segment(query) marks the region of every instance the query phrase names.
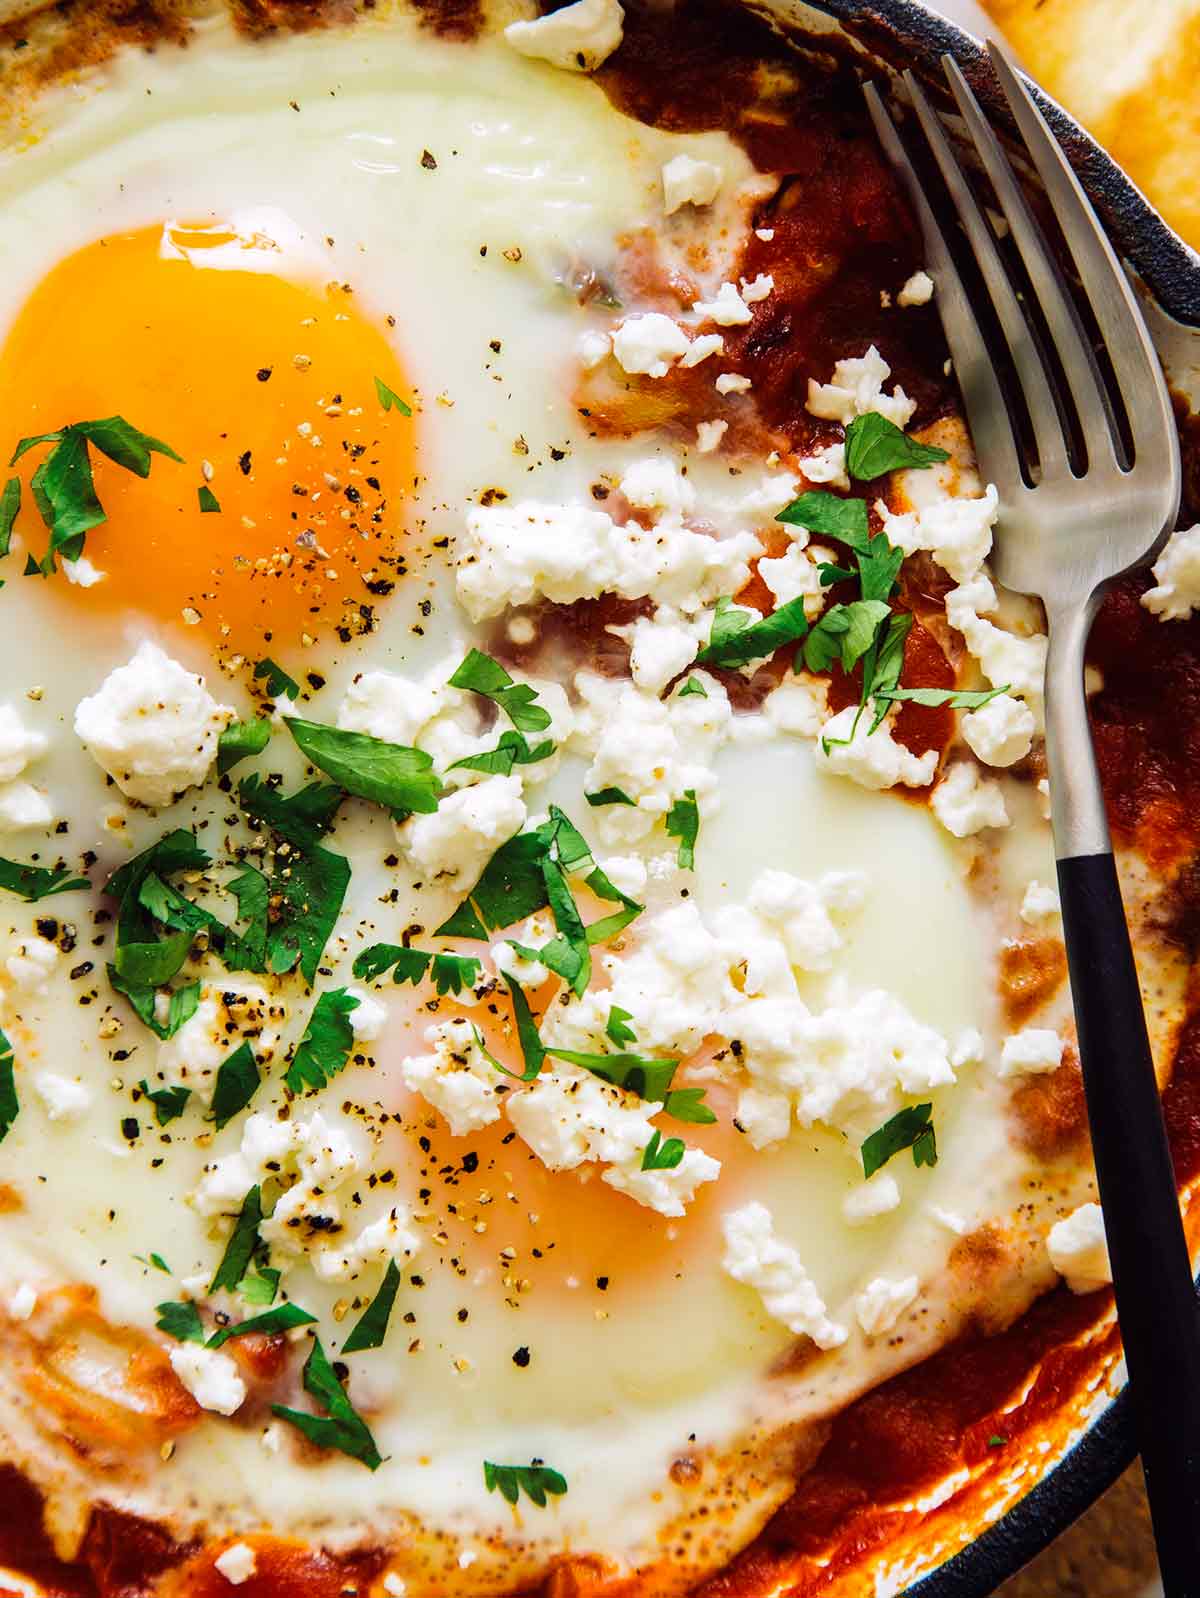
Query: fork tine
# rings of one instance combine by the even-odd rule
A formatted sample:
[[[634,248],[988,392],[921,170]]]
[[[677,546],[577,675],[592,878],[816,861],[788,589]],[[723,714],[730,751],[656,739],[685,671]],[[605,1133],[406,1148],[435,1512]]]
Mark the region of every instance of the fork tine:
[[[906,187],[921,227],[927,260],[935,281],[938,308],[964,400],[967,416],[986,476],[995,483],[1001,498],[1012,502],[1025,488],[1005,400],[988,355],[971,305],[943,235],[889,113],[874,83],[863,85],[868,108],[886,156]]]
[[[1046,375],[1046,368],[1029,323],[1020,306],[989,227],[937,117],[912,73],[906,71],[903,78],[920,122],[969,241],[996,312],[1028,406],[1041,467],[1044,475],[1068,469],[1065,428]]]
[[[1102,456],[1111,460],[1119,450],[1119,436],[1108,392],[1101,378],[1093,352],[1075,304],[1016,179],[1013,169],[956,61],[945,54],[941,62],[961,114],[1008,224],[1038,301],[1045,313],[1077,412],[1090,459]]]
[[[1175,423],[1159,359],[1127,278],[1065,154],[1019,76],[1005,48],[989,40],[989,57],[1071,252],[1123,393],[1136,381],[1153,383],[1158,405],[1125,404],[1136,445],[1170,435]]]

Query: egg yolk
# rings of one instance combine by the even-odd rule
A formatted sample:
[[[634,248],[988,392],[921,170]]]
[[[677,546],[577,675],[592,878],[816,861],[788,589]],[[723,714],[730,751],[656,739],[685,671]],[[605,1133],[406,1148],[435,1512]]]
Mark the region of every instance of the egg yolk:
[[[92,449],[96,493],[108,519],[87,534],[84,555],[105,577],[91,587],[73,586],[61,572],[47,585],[60,603],[92,609],[132,609],[202,629],[216,647],[250,655],[272,644],[286,651],[333,628],[345,638],[369,629],[378,598],[391,590],[399,573],[403,495],[413,485],[414,421],[384,401],[410,392],[385,332],[360,314],[348,284],[313,285],[313,271],[270,236],[226,226],[191,227],[173,223],[100,239],[57,264],[26,301],[0,353],[0,451],[8,455],[19,438],[115,414],[174,449],[183,463],[155,453],[149,478],[139,478]],[[48,538],[28,491],[16,527],[35,556],[44,554]],[[26,454],[17,471],[31,472],[49,445]]]

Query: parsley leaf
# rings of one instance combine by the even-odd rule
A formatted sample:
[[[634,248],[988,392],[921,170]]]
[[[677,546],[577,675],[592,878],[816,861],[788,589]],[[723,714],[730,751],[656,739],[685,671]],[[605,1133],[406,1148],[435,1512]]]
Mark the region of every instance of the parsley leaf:
[[[948,451],[912,440],[899,428],[877,412],[869,412],[853,419],[846,428],[845,443],[845,465],[849,476],[862,481],[873,480],[892,470],[907,468],[924,468],[949,459]]]
[[[450,765],[449,770],[466,769],[488,774],[510,775],[514,765],[529,765],[548,758],[555,752],[555,746],[551,740],[544,740],[531,747],[521,732],[509,729],[502,733],[495,749],[463,757]]]
[[[600,1054],[546,1047],[545,1053],[586,1070],[617,1087],[647,1101],[665,1102],[679,1059],[645,1057],[629,1052]]]
[[[932,1102],[902,1109],[862,1143],[861,1154],[865,1178],[869,1178],[894,1156],[907,1148],[912,1148],[914,1166],[933,1166],[937,1164],[936,1136],[932,1121]]]
[[[126,998],[142,1023],[163,1040],[171,1038],[198,1008],[201,986],[198,980],[171,991],[166,1022],[160,1022],[157,1017],[156,990],[125,981],[112,963],[107,966],[108,979],[113,990]]]
[[[253,675],[255,680],[265,679],[265,691],[270,698],[277,698],[284,696],[295,703],[301,692],[300,684],[268,656],[255,663]]]
[[[217,513],[221,512],[221,506],[211,488],[206,484],[201,484],[197,491],[199,512],[204,513]]]
[[[205,1332],[196,1304],[191,1301],[167,1301],[156,1305],[157,1318],[155,1327],[180,1342],[205,1343]]]
[[[716,1114],[704,1103],[705,1093],[704,1088],[673,1089],[667,1093],[664,1103],[664,1113],[679,1121],[694,1124],[714,1124],[717,1119]]]
[[[352,969],[354,976],[362,980],[374,981],[390,968],[394,968],[392,979],[397,986],[408,982],[417,987],[432,966],[432,975],[438,995],[457,994],[476,985],[482,964],[475,958],[418,950],[394,944],[374,944],[356,956]]]
[[[377,396],[385,413],[395,408],[402,416],[412,416],[412,408],[379,378],[375,377],[374,381]]]
[[[539,1032],[523,989],[519,983],[507,973],[502,974],[511,996],[517,1033],[525,1068],[520,1080],[530,1081],[537,1077],[543,1065],[546,1051],[542,1044]],[[514,1075],[493,1059],[493,1064],[509,1075]]]
[[[516,1505],[522,1491],[537,1507],[546,1507],[548,1493],[559,1497],[568,1491],[567,1481],[559,1472],[547,1466],[534,1463],[528,1466],[501,1465],[485,1460],[483,1465],[485,1485],[489,1492],[497,1490],[510,1505]]]
[[[30,904],[60,893],[91,887],[87,878],[73,875],[67,867],[49,869],[0,858],[0,888],[17,894]]]
[[[688,678],[678,691],[677,696],[679,698],[695,695],[708,698],[707,691],[700,680],[694,676]]]
[[[335,1449],[359,1460],[372,1470],[377,1469],[382,1460],[370,1431],[351,1403],[324,1352],[319,1337],[314,1337],[312,1348],[303,1370],[303,1386],[326,1412],[323,1417],[277,1404],[272,1404],[272,1413],[295,1426],[311,1441],[319,1446]]]
[[[238,1293],[247,1303],[254,1304],[270,1305],[276,1297],[281,1271],[260,1265],[255,1274],[244,1276],[238,1285]]]
[[[211,1293],[223,1288],[236,1291],[259,1244],[258,1228],[263,1218],[260,1187],[256,1184],[247,1192],[223,1255],[209,1287]]]
[[[191,1089],[181,1086],[170,1086],[152,1089],[144,1078],[139,1084],[139,1088],[143,1095],[155,1108],[157,1125],[164,1126],[183,1114],[191,1094]]]
[[[238,796],[240,805],[250,816],[266,825],[297,847],[303,849],[313,846],[329,829],[345,794],[339,786],[316,782],[286,796],[254,774],[239,781]]]
[[[288,1301],[239,1323],[222,1326],[208,1339],[206,1347],[217,1350],[230,1339],[256,1333],[265,1334],[284,1332],[301,1325],[315,1323],[317,1317]]]
[[[249,1041],[243,1041],[221,1064],[218,1071],[211,1104],[213,1117],[218,1132],[251,1101],[260,1084],[260,1076],[253,1049]]]
[[[843,671],[850,672],[873,642],[880,624],[890,616],[889,606],[879,600],[858,600],[848,604],[833,606],[821,617],[805,640],[803,654],[805,664],[811,672],[827,671],[835,660],[840,660]]]
[[[668,836],[680,838],[677,854],[677,863],[682,869],[695,870],[695,848],[700,822],[698,806],[694,789],[688,789],[672,805],[665,819],[665,826]]]
[[[242,760],[261,753],[271,738],[271,723],[265,718],[256,718],[248,721],[237,721],[226,726],[219,735],[217,757],[218,775],[224,775]]]
[[[798,525],[818,534],[834,538],[856,549],[864,549],[869,539],[868,510],[865,499],[845,498],[825,490],[812,490],[801,495],[776,515],[776,521],[791,525]]]
[[[344,1354],[382,1347],[386,1334],[389,1320],[401,1279],[401,1274],[394,1259],[389,1261],[382,1283],[375,1297],[352,1329],[342,1348]]]
[[[287,797],[252,775],[239,783],[239,800],[248,814],[265,823],[292,847],[281,860],[277,854],[276,869],[268,882],[273,917],[265,930],[266,968],[276,975],[286,973],[297,965],[310,986],[315,984],[320,961],[341,909],[351,872],[347,858],[317,846],[317,840],[328,828],[343,797],[341,789],[317,782]]]
[[[594,792],[585,793],[584,797],[590,807],[601,807],[614,804],[636,807],[636,802],[621,788],[614,786],[610,786]]]
[[[928,707],[948,706],[955,709],[974,710],[989,702],[1000,694],[1008,691],[1008,685],[987,690],[974,691],[931,688],[873,688],[874,697],[896,702],[911,702]]]
[[[347,792],[395,811],[429,813],[436,811],[440,788],[430,755],[420,750],[392,743],[365,734],[289,717],[285,723],[297,745],[309,760]]]
[[[772,654],[780,647],[804,637],[809,629],[802,595],[789,601],[758,621],[751,621],[751,611],[733,605],[732,600],[725,596],[717,601],[709,642],[696,656],[697,664],[730,668],[740,667],[752,661]]]
[[[13,526],[21,505],[21,483],[19,478],[15,476],[8,479],[0,499],[0,556],[8,555]]]
[[[156,1252],[152,1252],[146,1257],[138,1255],[131,1256],[136,1260],[165,1274],[172,1275],[171,1269],[162,1256]]]
[[[4,1033],[0,1030],[0,1142],[4,1139],[18,1116],[19,1104],[15,1086],[13,1049],[11,1044]]]
[[[636,1040],[636,1033],[627,1024],[632,1018],[631,1013],[616,1005],[611,1005],[605,1028],[606,1036],[619,1047]]]
[[[643,1152],[640,1170],[647,1171],[676,1168],[682,1161],[685,1151],[685,1144],[679,1138],[669,1138],[663,1143],[659,1130],[655,1129]]]
[[[284,1078],[289,1090],[298,1094],[307,1089],[315,1091],[324,1088],[332,1078],[344,1068],[354,1047],[354,1034],[349,1018],[360,1002],[344,988],[323,992],[317,1000],[306,1028]]]
[[[502,709],[519,732],[542,731],[552,723],[550,713],[537,703],[536,689],[527,684],[517,684],[501,663],[473,648],[449,679],[449,685],[476,692],[490,699]]]

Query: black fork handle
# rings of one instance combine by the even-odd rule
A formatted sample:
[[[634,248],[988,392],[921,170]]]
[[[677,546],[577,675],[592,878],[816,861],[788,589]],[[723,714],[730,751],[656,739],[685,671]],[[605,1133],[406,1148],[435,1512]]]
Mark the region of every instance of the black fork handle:
[[[1133,955],[1113,855],[1109,852],[1059,859],[1058,876],[1071,985],[1097,1176],[1105,1215],[1118,1314],[1133,1397],[1136,1427],[1166,1598],[1200,1598],[1200,1305],[1194,1284]]]

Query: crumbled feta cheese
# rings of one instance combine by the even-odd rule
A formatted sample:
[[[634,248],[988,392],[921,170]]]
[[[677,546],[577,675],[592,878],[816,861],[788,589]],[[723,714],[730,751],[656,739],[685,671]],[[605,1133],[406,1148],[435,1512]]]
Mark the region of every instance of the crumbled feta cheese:
[[[980,1031],[974,1028],[967,1028],[962,1031],[955,1040],[950,1057],[953,1068],[957,1071],[971,1064],[978,1064],[983,1060],[985,1047],[983,1037]]]
[[[383,1589],[389,1594],[389,1598],[406,1598],[407,1592],[407,1583],[394,1572],[388,1571],[383,1578]]]
[[[830,914],[855,914],[866,900],[866,877],[860,872],[828,872],[814,883],[770,867],[759,874],[752,883],[747,902],[749,909],[760,917],[773,935],[781,941],[792,964],[810,972],[831,970],[834,953],[842,947],[843,940]]]
[[[584,330],[580,336],[576,346],[581,365],[586,370],[593,370],[612,354],[612,341],[608,334],[594,329]]]
[[[811,455],[798,460],[797,467],[807,480],[813,483],[827,483],[847,490],[850,485],[845,466],[845,445],[840,441],[818,449]]]
[[[411,862],[427,877],[458,875],[473,881],[499,846],[522,829],[527,813],[522,796],[520,775],[490,775],[474,786],[458,790],[442,800],[435,812],[415,816],[396,826],[396,835]]]
[[[692,305],[693,312],[703,320],[711,320],[724,327],[746,325],[752,320],[753,313],[744,300],[736,285],[730,282],[721,284],[715,297],[709,301],[698,300]]]
[[[873,344],[863,356],[837,361],[830,384],[821,385],[809,379],[806,407],[814,416],[848,425],[856,416],[876,411],[901,429],[906,426],[915,409],[915,405],[897,385],[890,396],[882,394],[882,386],[892,371]]]
[[[949,591],[945,601],[947,619],[952,627],[962,633],[968,649],[992,685],[1005,688],[1027,699],[1038,701],[1043,691],[1048,640],[1044,634],[1020,636],[1003,629],[985,618],[998,605],[995,589],[985,572],[980,571],[968,581]]]
[[[348,687],[338,713],[337,726],[344,730],[358,732],[395,744],[414,746],[422,729],[442,710],[463,703],[463,693],[448,686],[448,679],[457,665],[456,661],[434,676],[418,681],[385,671],[372,671],[357,675]]]
[[[618,527],[606,513],[576,506],[525,503],[475,508],[468,514],[465,534],[459,543],[456,579],[459,599],[474,621],[484,621],[510,607],[530,603],[540,595],[561,605],[611,592],[630,599],[651,597],[692,614],[723,594],[735,592],[749,579],[749,561],[762,548],[753,533],[740,533],[720,539],[686,529],[675,517],[666,517],[649,530],[633,522]]]
[[[995,767],[1009,767],[1029,753],[1037,721],[1028,706],[1008,693],[1002,693],[977,709],[961,716],[960,728],[965,741],[980,761]]]
[[[849,778],[868,789],[883,790],[899,783],[911,787],[924,787],[933,780],[938,764],[937,750],[929,750],[918,757],[892,736],[892,713],[888,714],[875,731],[871,732],[873,718],[869,710],[860,714],[858,706],[851,704],[824,724],[814,752],[818,769]]]
[[[909,555],[921,550],[929,551],[940,566],[958,583],[966,582],[977,573],[992,547],[992,530],[998,517],[999,503],[995,486],[989,484],[981,497],[969,498],[948,495],[934,499],[918,510],[893,515],[883,500],[876,500],[875,508],[883,520],[883,530],[891,543]]]
[[[49,978],[59,963],[60,953],[55,944],[35,934],[21,941],[5,962],[6,969],[11,979],[19,986],[37,992],[45,992]]]
[[[42,754],[47,746],[47,739],[40,733],[26,728],[15,708],[8,704],[0,704],[0,782],[7,783],[20,776],[30,762]]]
[[[229,1545],[214,1561],[214,1568],[233,1585],[241,1585],[255,1573],[257,1569],[255,1551],[243,1541]]]
[[[828,717],[827,696],[827,679],[803,674],[786,678],[767,697],[763,705],[763,712],[774,731],[816,739]]]
[[[283,1006],[260,985],[228,979],[204,983],[196,1010],[174,1035],[158,1045],[155,1064],[159,1080],[166,1085],[191,1088],[205,1106],[210,1103],[220,1066],[241,1042],[250,1041],[259,1062],[269,1061],[280,1041],[280,1027],[286,1015]]]
[[[1047,1245],[1052,1265],[1065,1279],[1071,1291],[1079,1295],[1096,1290],[1113,1281],[1102,1211],[1098,1203],[1086,1203],[1053,1226],[1048,1234]]]
[[[676,360],[687,353],[690,341],[687,332],[669,316],[657,311],[627,317],[612,334],[612,352],[625,372],[659,378],[664,377]]]
[[[312,1264],[319,1279],[326,1281],[345,1281],[355,1277],[363,1268],[383,1266],[398,1258],[411,1258],[421,1247],[420,1235],[411,1224],[411,1216],[403,1206],[396,1205],[374,1221],[362,1227],[356,1236],[347,1239],[343,1237],[319,1249],[312,1254]]]
[[[661,173],[665,214],[671,215],[687,203],[699,207],[710,206],[720,189],[724,174],[720,166],[710,162],[696,159],[686,154],[679,154],[664,164]]]
[[[426,1041],[432,1045],[432,1053],[402,1058],[400,1065],[401,1075],[409,1090],[419,1094],[445,1117],[453,1136],[464,1136],[499,1119],[502,1081],[481,1050],[473,1024],[461,1017],[431,1026],[425,1033]]]
[[[856,1302],[856,1315],[862,1329],[868,1337],[873,1338],[886,1334],[894,1328],[900,1316],[916,1298],[920,1286],[916,1275],[897,1280],[879,1277],[872,1280],[858,1296]]]
[[[1058,892],[1054,887],[1032,878],[1027,887],[1019,911],[1021,919],[1029,924],[1036,924],[1042,921],[1057,917],[1061,914],[1061,904]]]
[[[11,1318],[18,1321],[28,1320],[32,1315],[37,1303],[37,1292],[29,1282],[21,1282],[17,1286],[8,1302],[8,1312]]]
[[[608,631],[626,640],[630,646],[630,674],[638,687],[657,694],[693,661],[711,626],[706,617],[693,622],[668,606],[660,606],[652,617],[639,617],[625,626],[609,626]]]
[[[356,1000],[355,1008],[347,1015],[355,1042],[369,1043],[378,1040],[387,1022],[388,1010],[384,1004],[361,988],[347,987],[345,996]]]
[[[246,1386],[232,1357],[194,1342],[186,1342],[169,1349],[169,1359],[176,1376],[201,1408],[224,1415],[231,1415],[239,1409],[246,1396]]]
[[[1028,1028],[1007,1037],[1002,1046],[999,1074],[1004,1077],[1054,1071],[1061,1065],[1065,1044],[1063,1039],[1054,1030],[1043,1028]]]
[[[738,1096],[735,1114],[735,1125],[743,1132],[754,1149],[761,1150],[782,1141],[789,1135],[792,1116],[791,1103],[786,1094],[766,1091],[753,1087],[742,1088]]]
[[[752,386],[751,379],[732,372],[720,374],[716,379],[714,385],[717,392],[723,396],[732,393],[743,393],[749,391]]]
[[[774,278],[768,274],[759,274],[751,281],[740,279],[740,290],[743,301],[747,304],[757,303],[765,299],[774,289]]]
[[[91,1093],[82,1083],[43,1069],[34,1075],[33,1084],[46,1109],[48,1119],[52,1122],[77,1119],[86,1113],[92,1102]]]
[[[672,518],[682,518],[695,507],[696,495],[693,485],[672,460],[662,456],[651,456],[636,461],[626,468],[620,480],[621,491],[632,507],[665,513]]]
[[[602,1181],[666,1217],[682,1217],[700,1185],[718,1179],[721,1163],[698,1148],[687,1148],[677,1166],[652,1170],[642,1170],[639,1161],[610,1167],[603,1173]]]
[[[619,0],[574,0],[563,8],[532,20],[520,20],[505,26],[504,37],[511,47],[524,56],[542,60],[562,69],[587,72],[595,71],[622,43],[624,12]]]
[[[648,873],[645,863],[637,856],[612,856],[601,861],[601,868],[617,891],[638,900],[646,887]]]
[[[0,785],[0,828],[13,831],[50,825],[55,820],[55,812],[44,794],[27,782],[18,780]]]
[[[945,828],[959,839],[971,836],[987,828],[1007,827],[1009,820],[1002,789],[997,782],[980,778],[978,765],[973,761],[961,761],[952,766],[934,790],[930,803],[933,813]]]
[[[829,552],[817,546],[806,548],[797,541],[790,545],[784,555],[778,558],[764,558],[759,560],[758,571],[780,607],[803,595],[805,615],[810,621],[819,615],[825,604],[828,592],[821,584],[819,563],[829,557]]]
[[[531,989],[539,987],[549,979],[549,968],[538,961],[527,959],[517,953],[513,943],[506,940],[502,940],[491,946],[490,951],[494,967],[499,972],[510,977],[524,988]],[[525,923],[519,941],[527,947],[537,947],[549,937],[551,929],[548,925],[544,925],[538,917],[532,917]]]
[[[652,1135],[651,1118],[662,1110],[661,1104],[640,1099],[584,1071],[566,1067],[549,1071],[543,1070],[530,1087],[511,1096],[507,1106],[510,1121],[535,1154],[551,1170],[574,1169],[591,1159],[622,1164],[639,1158]]]
[[[720,334],[709,334],[701,334],[694,338],[686,354],[682,356],[679,365],[684,368],[692,368],[717,353],[724,352],[724,338]]]
[[[219,704],[209,693],[203,678],[189,672],[150,641],[144,641],[129,662],[110,673],[96,694],[78,703],[73,726],[80,741],[126,796],[150,806],[168,806],[184,789],[203,784],[215,756],[220,732],[235,716],[233,708]]]
[[[1141,602],[1149,610],[1164,620],[1184,619],[1200,606],[1200,524],[1173,532],[1152,568],[1156,584],[1143,594]]]
[[[927,272],[919,270],[908,279],[899,292],[896,304],[905,308],[927,304],[932,299],[934,291],[934,282]]]
[[[85,556],[75,561],[63,560],[61,565],[69,583],[87,589],[106,579],[107,574],[99,569]]]
[[[852,1226],[863,1225],[897,1209],[901,1202],[901,1195],[896,1178],[886,1171],[878,1171],[870,1178],[858,1184],[847,1194],[842,1203],[842,1214],[845,1221]]]
[[[794,1248],[775,1237],[771,1213],[763,1204],[754,1202],[726,1214],[721,1222],[726,1245],[721,1265],[734,1280],[758,1291],[767,1315],[782,1322],[795,1335],[808,1335],[820,1349],[834,1349],[846,1341],[846,1329],[832,1321],[820,1296]]]
[[[723,420],[714,420],[697,423],[697,451],[702,454],[713,453],[718,447],[729,426],[728,422]]]

